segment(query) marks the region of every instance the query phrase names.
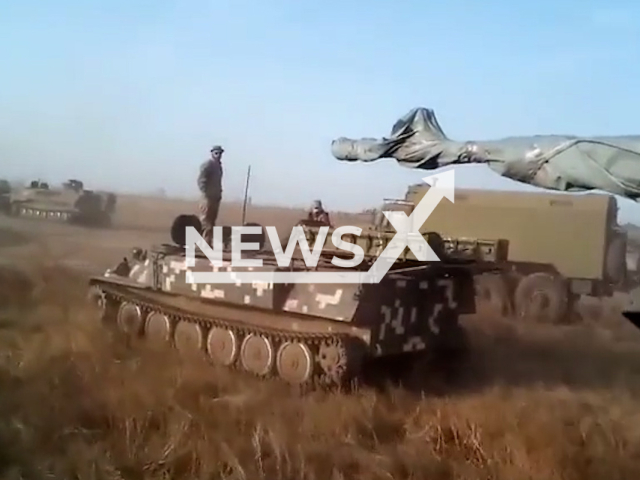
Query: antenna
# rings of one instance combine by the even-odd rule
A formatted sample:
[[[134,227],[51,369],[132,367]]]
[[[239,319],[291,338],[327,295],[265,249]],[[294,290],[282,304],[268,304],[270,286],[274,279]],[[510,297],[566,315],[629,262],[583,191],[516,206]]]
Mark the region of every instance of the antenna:
[[[245,225],[246,213],[247,204],[249,187],[249,183],[251,171],[251,165],[249,165],[248,168],[246,177],[245,190],[242,211],[242,225]]]

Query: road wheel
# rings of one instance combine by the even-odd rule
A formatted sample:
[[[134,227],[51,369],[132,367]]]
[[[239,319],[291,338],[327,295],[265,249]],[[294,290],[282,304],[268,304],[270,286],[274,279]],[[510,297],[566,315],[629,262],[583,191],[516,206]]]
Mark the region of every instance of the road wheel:
[[[568,320],[570,311],[570,298],[567,281],[560,276],[539,272],[524,277],[517,286],[514,293],[515,313],[518,318],[545,323],[563,323]]]

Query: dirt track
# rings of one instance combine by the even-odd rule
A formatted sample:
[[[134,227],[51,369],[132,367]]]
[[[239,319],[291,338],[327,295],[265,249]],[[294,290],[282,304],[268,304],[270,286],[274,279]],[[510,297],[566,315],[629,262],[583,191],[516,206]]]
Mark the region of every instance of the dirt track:
[[[162,199],[154,199],[145,197],[126,196],[120,198],[113,229],[97,229],[23,219],[18,219],[0,215],[0,258],[27,259],[35,255],[44,256],[50,261],[61,261],[92,271],[103,271],[136,246],[144,247],[170,241],[170,226],[176,216],[183,213],[193,213],[197,211],[197,201]],[[300,219],[304,217],[305,212],[301,210],[255,206],[249,208],[246,221],[257,221],[264,225],[273,225],[283,232],[288,231]],[[226,204],[221,207],[219,222],[223,224],[236,225],[240,224],[242,206],[238,204]],[[336,213],[332,218],[339,224],[361,224],[366,216]]]
[[[473,360],[460,378],[443,380],[436,372],[424,371],[423,392],[364,389],[352,395],[319,394],[300,399],[279,387],[229,375],[204,365],[184,364],[170,354],[150,351],[133,354],[110,342],[94,324],[95,319],[83,304],[85,274],[102,272],[135,246],[167,241],[166,220],[187,206],[154,206],[150,200],[128,207],[113,232],[0,218],[0,259],[5,263],[25,265],[41,275],[36,301],[25,310],[10,309],[2,313],[0,376],[0,474],[4,478],[113,478],[136,479],[177,478],[193,479],[228,478],[266,479],[427,478],[565,479],[640,478],[640,334],[615,314],[597,324],[560,328],[518,325],[488,318],[465,319],[472,334]],[[62,259],[80,272],[66,273],[52,264]],[[279,221],[286,227],[299,213],[293,213]],[[141,229],[134,228],[132,218],[140,218]]]
[[[60,224],[48,224],[30,220],[0,217],[0,259],[29,260],[38,257],[51,262],[55,261],[84,270],[95,272],[103,271],[129,252],[133,246],[165,242],[168,240],[168,235],[131,229],[120,229],[112,231]]]

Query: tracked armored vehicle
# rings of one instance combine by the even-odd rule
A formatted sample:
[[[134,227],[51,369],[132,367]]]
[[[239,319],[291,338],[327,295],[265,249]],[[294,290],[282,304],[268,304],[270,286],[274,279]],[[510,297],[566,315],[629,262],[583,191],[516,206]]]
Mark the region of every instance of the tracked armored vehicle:
[[[262,259],[262,267],[239,267],[230,265],[230,252],[224,250],[222,266],[216,266],[196,249],[195,266],[187,266],[185,254],[185,226],[192,226],[200,232],[200,221],[194,216],[179,216],[174,223],[171,231],[173,243],[144,250],[137,248],[114,269],[90,279],[90,298],[99,305],[104,324],[129,337],[146,342],[160,341],[186,355],[195,353],[220,365],[236,368],[263,378],[277,378],[298,386],[335,386],[358,378],[367,364],[399,358],[415,358],[420,354],[430,354],[453,361],[464,353],[465,335],[458,321],[460,315],[475,313],[473,271],[488,267],[443,241],[435,234],[424,235],[428,242],[439,254],[440,262],[417,262],[411,253],[403,253],[379,283],[284,283],[244,281],[234,274],[253,271],[263,273],[314,271],[344,273],[346,269],[332,264],[332,258],[352,258],[352,254],[333,248],[325,241],[316,267],[308,268],[295,251],[290,265],[279,267],[275,254],[267,249],[264,231],[256,237],[262,250],[243,253],[244,258]],[[365,273],[395,234],[378,231],[366,231],[356,238],[344,239],[363,247],[365,261],[349,270]],[[190,281],[193,272],[227,272],[236,280],[231,283],[195,284]],[[310,222],[300,222],[311,247],[322,228]]]
[[[0,179],[0,213],[9,214],[10,212],[10,197],[12,189],[10,182],[5,179]]]
[[[82,181],[71,179],[58,188],[51,188],[46,182],[32,181],[28,187],[12,191],[9,195],[8,211],[11,216],[95,226],[109,226],[112,220],[112,216],[115,212],[117,198],[115,194],[110,192],[99,192],[85,189]]]

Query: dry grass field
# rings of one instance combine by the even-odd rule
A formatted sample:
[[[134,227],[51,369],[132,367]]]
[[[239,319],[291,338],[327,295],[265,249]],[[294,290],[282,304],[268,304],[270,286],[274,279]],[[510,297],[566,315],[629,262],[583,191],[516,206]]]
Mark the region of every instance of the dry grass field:
[[[149,349],[132,352],[105,335],[84,300],[86,273],[98,272],[116,261],[133,246],[168,241],[167,227],[175,214],[194,211],[194,204],[131,197],[123,200],[112,232],[0,218],[0,479],[207,479],[331,480],[348,479],[581,479],[639,479],[640,467],[640,334],[615,314],[601,323],[559,328],[513,324],[486,317],[464,319],[471,334],[472,355],[465,371],[457,378],[445,378],[425,368],[418,390],[364,387],[352,393],[314,393],[301,397],[280,386],[234,376],[205,364]],[[253,207],[247,219],[288,229],[300,213]],[[223,207],[222,222],[238,223],[240,206]],[[29,285],[18,278],[14,268],[24,273],[35,288],[28,298]]]

